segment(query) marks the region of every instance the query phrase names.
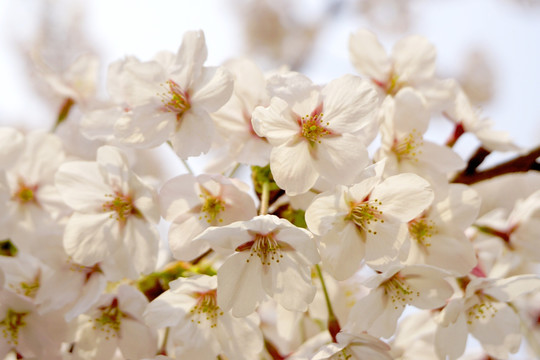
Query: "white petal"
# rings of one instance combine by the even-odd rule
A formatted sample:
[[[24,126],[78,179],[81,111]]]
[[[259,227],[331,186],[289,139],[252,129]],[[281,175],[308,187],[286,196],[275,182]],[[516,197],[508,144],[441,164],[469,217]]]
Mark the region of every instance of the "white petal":
[[[366,76],[383,83],[387,81],[391,70],[391,64],[387,53],[374,34],[366,30],[363,29],[350,36],[349,41],[349,50],[351,61],[358,72]]]
[[[434,196],[432,191],[428,182],[417,175],[406,173],[389,177],[380,184],[376,186],[369,199],[377,199],[382,203],[379,208],[383,213],[383,217],[387,214],[395,217],[401,221],[408,222],[417,216],[429,206],[433,200]]]
[[[301,130],[288,105],[284,100],[275,97],[272,98],[269,106],[265,108],[261,106],[255,108],[252,114],[252,123],[253,129],[257,134],[258,136],[267,138],[272,145],[277,146],[284,144],[300,134]]]
[[[241,317],[246,316],[254,312],[257,305],[266,296],[261,286],[262,266],[258,258],[250,258],[249,252],[242,252],[233,255],[227,259],[223,265],[218,270],[218,285],[217,296],[218,304],[225,312],[232,308],[232,314],[237,317]]]
[[[156,354],[158,346],[156,333],[152,331],[145,325],[137,320],[123,319],[120,331],[120,335],[118,341],[118,346],[126,359],[135,359],[154,356]]]
[[[208,152],[211,146],[214,134],[214,126],[210,117],[207,112],[202,109],[195,112],[194,109],[184,113],[177,128],[177,129],[171,139],[173,149],[180,158],[185,159],[190,156],[196,156]]]
[[[394,71],[399,77],[399,81],[404,82],[411,82],[416,83],[430,78],[434,75],[435,69],[436,50],[434,46],[425,38],[418,36],[408,36],[397,42],[393,48],[392,57],[394,61]]]
[[[335,192],[325,192],[316,196],[305,212],[305,219],[309,229],[313,233],[317,235],[325,235],[341,217],[342,220],[349,212],[342,193],[345,190],[341,187],[337,187]]]
[[[343,228],[330,231],[322,239],[323,243],[321,247],[321,254],[323,258],[323,263],[327,271],[338,280],[344,280],[350,277],[359,269],[365,253],[365,245],[361,235],[355,224],[351,222],[347,222]]]
[[[287,194],[292,195],[301,194],[308,191],[315,183],[318,177],[311,156],[308,142],[301,141],[291,146],[285,145],[277,147],[272,150],[270,162],[273,176],[279,187],[286,190]]]
[[[459,315],[454,323],[449,324],[447,327],[438,326],[435,335],[435,350],[440,359],[455,360],[462,355],[465,350],[467,341],[468,331],[466,319],[462,312]]]
[[[409,133],[414,130],[419,134],[424,134],[428,127],[429,123],[429,113],[425,101],[421,95],[410,87],[406,87],[398,92],[394,97],[395,103],[395,110],[394,125],[398,134],[402,134]]]
[[[192,95],[190,99],[193,107],[200,107],[209,113],[217,111],[220,108],[228,101],[231,96],[233,89],[233,82],[230,74],[223,66],[218,68],[203,68],[202,75],[198,82],[191,87]]]
[[[507,302],[515,300],[518,297],[537,290],[540,289],[540,276],[529,274],[531,275],[521,275],[513,276],[508,278],[495,280],[491,286],[484,290],[484,292],[494,297],[500,301]]]

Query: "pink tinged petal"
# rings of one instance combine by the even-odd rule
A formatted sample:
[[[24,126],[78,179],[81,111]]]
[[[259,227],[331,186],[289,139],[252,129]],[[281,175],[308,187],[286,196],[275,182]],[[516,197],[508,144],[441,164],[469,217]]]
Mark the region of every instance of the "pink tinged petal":
[[[426,266],[417,266],[407,267],[400,272],[400,275],[404,277],[406,282],[410,287],[413,293],[419,296],[412,296],[412,300],[410,304],[421,309],[434,309],[445,305],[447,300],[452,296],[453,292],[452,286],[442,277],[448,276],[448,274],[437,269]]]
[[[376,122],[375,116],[378,103],[378,96],[373,86],[367,81],[356,76],[350,75],[346,75],[332,81],[322,89],[323,101],[323,112],[322,121],[333,133],[342,134],[346,133],[353,134],[357,134],[366,128],[370,128],[371,123]],[[371,140],[376,136],[374,135],[367,140]]]
[[[193,109],[183,114],[171,139],[172,146],[176,154],[183,159],[192,156],[196,156],[208,152],[211,146],[214,135],[214,126],[210,117],[206,111],[202,109],[195,111],[197,109]]]
[[[286,309],[292,311],[306,311],[308,306],[313,300],[316,290],[311,281],[311,270],[309,266],[302,264],[294,253],[284,252],[283,256],[278,264],[270,265],[277,268],[273,294],[269,294],[281,305]]]
[[[298,136],[301,130],[297,120],[294,117],[287,103],[282,99],[274,97],[272,98],[268,107],[264,107],[260,106],[256,107],[252,114],[252,123],[253,129],[259,137],[264,137],[274,146],[282,145],[294,138]]]
[[[25,138],[21,132],[13,128],[5,127],[0,127],[0,144],[3,144],[0,148],[0,168],[6,168],[12,165],[16,160],[18,156],[22,151],[24,147]]]
[[[310,144],[306,141],[301,141],[291,146],[284,145],[274,148],[271,154],[270,163],[273,176],[278,186],[286,191],[288,195],[297,195],[307,192],[317,181],[318,175],[313,162],[310,151]]]
[[[385,50],[373,33],[362,29],[349,37],[349,52],[351,61],[358,72],[379,82],[383,83],[387,81],[389,77],[391,69],[391,64],[388,56]]]
[[[209,244],[215,251],[225,255],[229,255],[239,250],[237,248],[254,240],[254,236],[246,231],[245,222],[236,222],[223,227],[210,227],[198,236],[196,237],[194,241],[202,241]]]
[[[323,235],[330,231],[334,224],[347,216],[350,210],[344,200],[343,194],[344,188],[342,187],[337,187],[335,192],[329,193],[327,192],[317,195],[307,209],[305,215],[306,222],[310,231],[316,235]]]
[[[219,306],[225,311],[232,309],[232,315],[238,317],[244,317],[254,312],[256,306],[264,299],[265,294],[261,284],[262,272],[262,265],[258,258],[250,258],[249,252],[241,252],[230,256],[218,270],[218,283],[217,298]]]
[[[378,222],[374,225],[370,227],[371,233],[367,231],[365,246],[365,262],[372,268],[378,270],[383,270],[390,264],[397,261],[400,249],[407,237],[407,230],[405,226],[394,219],[389,219],[387,217],[384,223]]]
[[[159,234],[155,226],[143,220],[135,218],[130,218],[126,223],[123,234],[123,238],[124,246],[128,252],[135,268],[140,273],[147,274],[154,270],[157,262],[157,255],[159,244]]]
[[[184,174],[171,179],[164,184],[159,193],[159,201],[161,210],[161,214],[165,220],[172,221],[177,217],[184,214],[196,206],[200,204],[200,198],[197,196],[196,191],[197,184],[194,176],[190,174]]]
[[[194,108],[200,108],[209,113],[217,111],[220,108],[230,99],[233,89],[233,81],[229,72],[223,67],[217,68],[203,68],[201,78],[190,88],[190,96],[191,106]]]
[[[540,277],[530,274],[532,275],[521,275],[513,276],[508,278],[495,280],[492,285],[484,290],[484,293],[488,294],[494,297],[498,300],[504,302],[514,301],[517,298],[521,296],[540,289]]]
[[[174,113],[161,110],[161,103],[156,102],[152,102],[139,106],[132,110],[129,116],[124,116],[118,119],[114,126],[114,135],[117,140],[123,143],[139,148],[151,148],[156,147],[166,142],[173,132],[176,122],[176,117]]]
[[[519,317],[506,303],[494,302],[489,302],[489,308],[484,310],[484,314],[475,319],[470,320],[469,329],[472,335],[480,342],[487,353],[493,357],[498,358],[507,358],[509,353],[516,353],[521,342],[521,330]]]
[[[322,138],[321,143],[315,145],[313,159],[313,163],[316,170],[321,176],[333,183],[348,185],[353,182],[356,175],[369,164],[369,158],[367,150],[361,138],[347,133],[340,136],[330,136]]]
[[[332,276],[338,280],[344,280],[350,277],[359,269],[365,253],[365,243],[360,232],[354,223],[349,222],[341,229],[332,230],[322,238],[321,253],[323,260],[324,267]]]
[[[119,236],[120,227],[118,222],[108,213],[88,214],[74,213],[69,220],[66,226],[63,240],[66,253],[72,257],[75,262],[87,266],[92,266],[110,256],[119,245]]]
[[[276,238],[279,242],[285,243],[284,246],[288,248],[289,246],[293,248],[295,253],[294,257],[298,257],[298,261],[305,265],[312,265],[317,264],[320,260],[318,249],[312,234],[306,230],[287,224],[288,226],[284,228],[280,228],[277,233]]]
[[[395,113],[393,121],[397,134],[408,134],[414,131],[420,135],[424,134],[428,128],[430,115],[423,97],[416,91],[409,87],[407,87],[399,91],[394,97],[395,103]]]
[[[149,358],[155,355],[157,351],[158,343],[157,334],[149,329],[145,324],[136,320],[127,319],[123,319],[121,324],[120,335],[118,340],[118,344],[123,356],[127,359]]]
[[[417,155],[419,162],[427,165],[431,169],[444,174],[462,169],[466,166],[465,162],[458,154],[448,147],[436,144],[429,141],[423,141],[420,151]],[[444,158],[444,162],[440,160]]]
[[[388,215],[393,216],[404,222],[408,222],[417,216],[431,204],[434,198],[433,191],[427,181],[417,175],[409,173],[405,173],[389,177],[380,184],[375,187],[369,199],[377,199],[382,203],[379,207],[383,213],[383,217]]]
[[[459,313],[454,322],[445,327],[441,326],[438,326],[435,333],[435,351],[440,359],[456,360],[464,353],[467,341],[468,333],[468,329],[465,316],[463,313]]]
[[[417,83],[426,80],[434,76],[435,69],[436,51],[434,46],[425,38],[418,36],[409,36],[402,39],[396,43],[393,49],[392,56],[394,63],[394,71],[398,76],[400,82],[410,83],[408,82]]]
[[[102,211],[103,204],[110,199],[104,195],[113,193],[110,185],[106,184],[97,164],[92,162],[68,162],[61,166],[55,176],[55,183],[65,203],[75,210],[83,212],[91,212]]]
[[[222,351],[227,357],[232,359],[247,360],[256,359],[261,352],[263,347],[263,338],[259,326],[260,322],[257,314],[253,314],[249,316],[241,318],[235,318],[228,313],[223,315],[218,323],[215,334],[221,347]]]
[[[186,261],[189,261],[194,259],[201,255],[209,249],[209,243],[201,239],[194,239],[199,235],[209,226],[205,219],[199,219],[199,214],[187,214],[178,218],[171,225],[168,236],[170,249],[175,259]]]
[[[172,74],[181,81],[178,83],[183,87],[187,87],[192,79],[196,79],[200,76],[204,62],[206,61],[207,55],[207,49],[205,41],[205,37],[203,31],[200,30],[196,31],[190,31],[185,33],[180,47],[177,54],[175,64],[178,68]]]

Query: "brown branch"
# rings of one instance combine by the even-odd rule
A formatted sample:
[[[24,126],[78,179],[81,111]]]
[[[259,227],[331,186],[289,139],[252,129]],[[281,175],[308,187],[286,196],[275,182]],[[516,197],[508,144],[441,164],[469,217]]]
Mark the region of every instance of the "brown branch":
[[[507,161],[498,165],[482,171],[476,171],[477,164],[476,166],[473,160],[475,156],[471,160],[466,170],[456,176],[452,181],[452,183],[461,183],[470,185],[482,181],[506,174],[520,172],[526,172],[530,170],[540,171],[540,163],[536,162],[540,155],[540,146],[526,154]],[[478,161],[482,156],[485,157],[482,152],[479,153],[480,150],[474,155],[478,155]]]

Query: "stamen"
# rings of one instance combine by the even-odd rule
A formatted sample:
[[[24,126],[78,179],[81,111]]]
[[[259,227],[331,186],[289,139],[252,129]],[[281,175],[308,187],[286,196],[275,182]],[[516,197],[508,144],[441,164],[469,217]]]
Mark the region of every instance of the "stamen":
[[[184,113],[190,109],[191,105],[189,99],[189,93],[181,89],[179,85],[172,80],[167,80],[165,85],[163,84],[161,85],[166,91],[158,95],[162,98],[163,108],[164,111],[176,113],[177,122],[179,126],[179,124],[182,117]]]
[[[22,204],[26,204],[30,203],[39,204],[36,197],[36,193],[38,189],[38,185],[29,185],[25,183],[22,179],[18,179],[18,188],[12,197],[12,201],[13,200],[17,201]]]
[[[225,210],[225,202],[218,197],[212,195],[203,188],[203,194],[198,195],[203,199],[203,204],[201,208],[201,214],[199,217],[200,221],[204,217],[209,224],[214,223],[217,218],[217,222],[223,222],[223,218],[219,217],[220,213]]]
[[[409,235],[421,245],[427,247],[431,246],[430,239],[437,231],[435,228],[435,223],[431,220],[422,217],[415,219],[411,220],[408,224]]]
[[[384,219],[382,217],[383,211],[379,210],[379,206],[383,204],[377,199],[370,200],[368,199],[359,203],[351,203],[351,210],[345,219],[352,221],[362,230],[375,235],[378,233],[371,229],[372,224],[379,222],[384,223]]]
[[[390,296],[391,301],[394,305],[394,309],[398,309],[400,306],[404,308],[405,306],[413,301],[414,297],[415,296],[419,298],[420,294],[417,290],[416,293],[399,273],[398,273],[383,283],[385,295]]]
[[[114,195],[110,194],[104,195],[113,199],[106,202],[102,205],[102,210],[105,212],[113,212],[117,214],[110,214],[110,218],[116,217],[116,220],[120,222],[121,225],[125,225],[129,217],[133,215],[138,217],[142,216],[138,209],[134,206],[133,201],[130,195],[126,195],[116,191]]]
[[[216,300],[217,293],[217,289],[213,289],[206,292],[197,292],[193,294],[197,299],[197,304],[189,311],[192,316],[191,322],[199,324],[206,321],[210,322],[210,327],[214,329],[217,325],[218,317],[223,315],[224,313],[221,309],[217,304],[217,298]]]
[[[331,130],[330,130],[325,127],[329,125],[329,122],[323,123],[323,113],[314,112],[312,114],[304,116],[299,119],[299,124],[302,126],[301,135],[309,141],[310,145],[315,146],[316,143],[321,143],[321,138],[328,135],[332,134]]]
[[[407,160],[417,162],[420,160],[416,157],[422,153],[421,148],[423,145],[423,139],[421,134],[414,129],[407,136],[400,140],[395,139],[392,147],[392,151],[396,154],[398,161]]]
[[[129,317],[120,310],[118,304],[118,299],[114,298],[109,306],[104,306],[97,308],[100,312],[99,316],[88,321],[94,321],[93,330],[99,330],[105,333],[105,339],[107,340],[111,337],[113,338],[118,336],[119,334],[122,319],[127,317]]]
[[[264,234],[256,233],[253,240],[245,243],[235,248],[238,252],[250,250],[250,257],[245,262],[249,262],[251,257],[255,255],[259,257],[261,264],[269,266],[272,262],[279,263],[281,258],[283,258],[282,251],[291,251],[295,249],[292,246],[284,242],[275,239],[275,235],[272,233]]]
[[[29,313],[21,312],[17,312],[11,309],[8,309],[5,318],[0,322],[0,326],[2,329],[2,334],[5,339],[7,339],[7,344],[10,345],[17,346],[19,342],[18,341],[19,329],[26,325],[24,318]]]

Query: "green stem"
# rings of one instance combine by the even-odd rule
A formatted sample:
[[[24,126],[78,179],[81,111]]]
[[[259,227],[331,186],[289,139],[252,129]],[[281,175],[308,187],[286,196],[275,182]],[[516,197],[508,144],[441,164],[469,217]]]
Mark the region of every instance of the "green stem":
[[[192,175],[194,175],[194,173],[192,169],[186,160],[182,159],[181,160],[182,162],[187,171]]]
[[[230,178],[234,177],[233,176],[240,167],[241,164],[240,163],[236,163],[235,167],[232,169],[228,176]]]
[[[66,98],[63,102],[61,106],[58,114],[57,119],[53,127],[52,132],[55,132],[59,125],[64,122],[68,115],[72,107],[75,103],[73,99],[69,98]]]
[[[263,184],[261,199],[260,210],[259,215],[266,215],[268,211],[269,202],[270,184],[267,180]]]
[[[167,349],[166,351],[168,339],[170,331],[170,327],[166,327],[164,336],[162,344],[160,349],[157,355],[167,355]]]
[[[332,337],[333,341],[337,343],[336,335],[341,329],[337,317],[335,316],[325,282],[319,265],[317,264],[315,267],[319,278],[321,282],[322,289],[324,294],[328,312],[328,329]]]

